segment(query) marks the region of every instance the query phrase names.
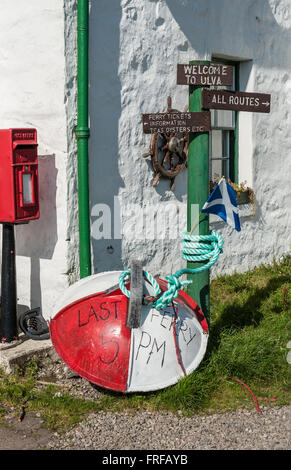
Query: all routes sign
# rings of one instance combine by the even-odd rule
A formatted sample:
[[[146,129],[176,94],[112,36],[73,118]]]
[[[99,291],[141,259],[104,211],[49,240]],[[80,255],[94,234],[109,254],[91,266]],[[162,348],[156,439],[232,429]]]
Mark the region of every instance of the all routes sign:
[[[211,117],[210,112],[204,111],[200,112],[170,112],[151,114],[142,114],[143,124],[143,132],[146,134],[163,133],[167,134],[169,133],[200,132],[208,132],[211,128]]]
[[[203,89],[202,92],[202,107],[205,109],[217,109],[224,110],[243,111],[265,113],[270,113],[271,95],[269,94],[239,92],[235,92],[223,90]]]

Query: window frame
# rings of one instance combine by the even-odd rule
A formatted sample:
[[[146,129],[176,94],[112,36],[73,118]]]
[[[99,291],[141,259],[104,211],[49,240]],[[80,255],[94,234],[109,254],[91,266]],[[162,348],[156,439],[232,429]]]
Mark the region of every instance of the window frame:
[[[229,142],[229,150],[230,154],[229,163],[229,176],[232,182],[238,184],[238,174],[239,152],[239,120],[238,111],[234,111],[234,128],[231,132]],[[214,63],[233,66],[235,70],[235,74],[234,91],[239,91],[240,79],[239,75],[240,69],[240,62],[231,60],[224,59],[217,57],[212,57],[211,62]],[[209,160],[211,156],[209,151]],[[211,162],[209,162],[210,166],[211,168]]]

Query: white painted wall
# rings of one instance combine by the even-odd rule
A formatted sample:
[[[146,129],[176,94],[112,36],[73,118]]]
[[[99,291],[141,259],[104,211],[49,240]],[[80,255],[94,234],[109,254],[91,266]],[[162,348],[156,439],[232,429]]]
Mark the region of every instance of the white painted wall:
[[[91,1],[90,35],[91,121],[90,157],[91,199],[93,231],[93,263],[95,272],[126,268],[133,257],[143,257],[145,267],[154,274],[168,275],[185,265],[180,258],[180,239],[151,240],[135,239],[131,235],[138,224],[146,205],[151,203],[163,213],[167,203],[172,203],[177,209],[181,224],[186,223],[186,195],[187,169],[176,178],[176,190],[171,194],[168,180],[161,181],[155,189],[151,185],[153,173],[149,161],[140,157],[148,148],[150,137],[142,133],[141,113],[161,112],[167,108],[167,96],[171,94],[174,106],[182,111],[188,100],[188,87],[176,85],[176,67],[178,63],[186,63],[190,60],[209,60],[213,55],[242,60],[240,91],[272,93],[271,115],[240,113],[239,182],[246,180],[255,190],[257,204],[254,217],[249,207],[241,210],[242,231],[237,233],[223,223],[211,223],[211,227],[221,231],[225,241],[223,254],[212,271],[212,275],[246,270],[288,252],[290,243],[291,205],[290,175],[291,165],[290,109],[291,29],[291,5],[289,0],[246,0],[242,2],[202,0],[125,0],[109,2],[105,0]],[[121,224],[125,232],[122,239],[96,240],[96,234],[102,221],[101,204],[108,204],[114,213],[114,196],[117,196],[124,213],[131,204],[134,213],[124,215]],[[177,220],[172,219],[169,229],[177,230]]]
[[[32,221],[27,225],[15,226],[16,246],[17,291],[19,310],[41,307],[45,317],[49,316],[53,304],[67,284],[67,180],[66,176],[67,156],[67,128],[66,111],[64,103],[65,80],[64,39],[64,19],[63,0],[31,0],[27,2],[20,0],[1,0],[0,31],[0,94],[1,98],[0,115],[0,127],[4,129],[12,127],[35,127],[38,132],[38,140],[40,192],[40,220]]]

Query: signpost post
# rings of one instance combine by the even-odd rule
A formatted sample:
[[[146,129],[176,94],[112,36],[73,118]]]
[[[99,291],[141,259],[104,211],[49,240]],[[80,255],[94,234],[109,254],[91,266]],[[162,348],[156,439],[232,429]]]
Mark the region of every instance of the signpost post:
[[[209,135],[207,131],[198,133],[189,133],[188,162],[187,175],[188,173],[187,188],[187,231],[190,232],[193,224],[193,208],[198,206],[199,213],[209,195]],[[202,310],[209,325],[210,309],[210,303],[209,288],[210,284],[209,269],[198,273],[188,275],[188,279],[194,281],[187,287],[187,292],[197,303]],[[196,84],[189,86],[189,111],[201,113],[202,109],[202,103],[201,99],[202,85]],[[199,235],[209,235],[209,221],[208,214],[203,214],[198,224],[199,230]],[[204,66],[209,66],[211,62],[199,61],[191,61],[190,64],[195,70],[203,69]],[[189,261],[186,266],[191,269],[195,264]],[[205,263],[195,263],[196,267]]]

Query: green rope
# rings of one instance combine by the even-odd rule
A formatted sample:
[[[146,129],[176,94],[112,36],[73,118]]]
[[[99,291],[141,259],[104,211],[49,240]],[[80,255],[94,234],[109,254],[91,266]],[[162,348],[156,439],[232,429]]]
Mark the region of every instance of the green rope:
[[[208,263],[200,267],[192,269],[190,271],[191,273],[196,273],[208,269],[216,263],[223,248],[223,238],[218,232],[212,231],[210,235],[195,235],[191,235],[187,232],[183,232],[182,247],[182,258],[188,261],[193,262],[197,262],[209,260]]]
[[[119,286],[123,294],[127,296],[128,298],[130,297],[130,293],[128,290],[125,286],[125,281],[126,277],[130,275],[131,270],[126,270],[121,273],[119,277]],[[149,273],[147,271],[143,271],[143,274],[146,279],[151,283],[154,288],[155,294],[155,296],[159,295],[161,291],[158,283],[154,277]]]
[[[180,281],[178,278],[184,274],[194,274],[208,269],[216,263],[223,247],[223,238],[219,233],[212,231],[210,235],[196,236],[198,235],[192,235],[187,232],[183,232],[182,237],[182,259],[192,262],[208,261],[207,263],[199,267],[190,269],[190,268],[181,269],[174,274],[166,277],[167,283],[167,290],[162,293],[158,283],[150,273],[143,271],[144,276],[152,285],[154,287],[155,297],[159,297],[153,302],[153,306],[158,310],[163,309],[172,302],[173,299],[177,297],[181,288],[193,281]],[[130,275],[130,270],[127,270],[122,272],[119,278],[119,286],[123,294],[130,298],[130,293],[125,286],[125,278]]]

